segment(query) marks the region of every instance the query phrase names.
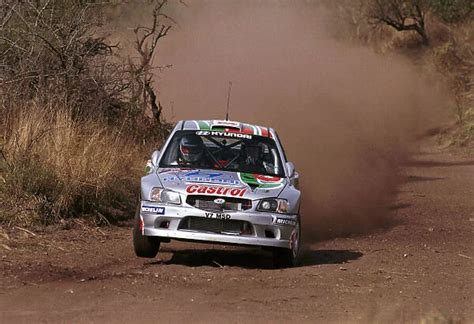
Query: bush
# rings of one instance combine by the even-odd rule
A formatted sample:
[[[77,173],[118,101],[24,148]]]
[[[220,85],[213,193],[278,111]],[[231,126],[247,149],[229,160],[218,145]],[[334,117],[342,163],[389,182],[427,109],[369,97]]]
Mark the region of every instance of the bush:
[[[72,111],[66,107],[20,107],[11,118],[12,128],[2,150],[5,160],[2,171],[5,184],[2,195],[6,199],[3,207],[12,213],[1,215],[4,221],[28,223],[38,221],[42,223],[52,223],[61,218],[85,214],[91,214],[101,218],[115,219],[120,216],[132,216],[136,190],[131,190],[138,181],[140,167],[134,165],[141,162],[137,159],[138,149],[130,139],[124,139],[122,130],[109,127],[99,120],[89,120],[75,121],[72,117]]]
[[[137,57],[119,57],[116,45],[111,43],[103,28],[106,8],[114,2],[71,0],[7,0],[0,3],[0,128],[0,221],[28,224],[34,222],[53,223],[63,218],[90,214],[97,220],[105,221],[133,215],[138,189],[137,185],[144,161],[136,158],[142,150],[153,148],[168,134],[171,125],[161,118],[162,109],[153,86],[153,59],[158,42],[171,27],[168,16],[161,13],[168,0],[145,1],[154,7],[151,15],[152,25],[135,27]]]
[[[170,126],[161,117],[162,108],[157,99],[153,83],[152,62],[158,42],[171,27],[163,17],[168,17],[160,12],[166,4],[167,0],[155,0],[156,6],[150,17],[154,22],[152,27],[136,27],[136,50],[138,57],[119,57],[118,45],[112,43],[106,35],[104,25],[105,11],[111,3],[94,1],[68,0],[35,1],[29,0],[9,0],[0,4],[0,113],[8,115],[27,102],[36,101],[42,106],[67,106],[75,120],[99,118],[111,125],[119,126],[125,123],[131,132],[143,140],[148,138],[151,130],[159,138],[165,135]],[[0,127],[9,128],[8,121],[0,119]]]

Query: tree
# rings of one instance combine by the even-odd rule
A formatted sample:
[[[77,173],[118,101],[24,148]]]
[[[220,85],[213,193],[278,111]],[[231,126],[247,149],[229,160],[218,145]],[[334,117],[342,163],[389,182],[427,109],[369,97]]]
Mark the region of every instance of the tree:
[[[140,0],[146,7],[150,6],[151,20],[134,29],[136,57],[120,57],[119,44],[112,44],[104,26],[107,16],[107,9],[113,5],[106,1],[86,0],[0,0],[0,114],[7,116],[19,106],[27,102],[37,104],[42,107],[66,107],[74,112],[75,118],[102,117],[110,124],[119,125],[125,124],[137,132],[137,137],[144,135],[146,130],[152,129],[165,134],[170,126],[162,118],[162,108],[153,85],[153,74],[158,67],[152,66],[159,42],[170,31],[173,20],[163,12],[168,0]],[[117,0],[114,5],[136,6],[124,0]],[[5,119],[0,119],[0,129],[4,129]]]
[[[98,34],[97,30],[100,23],[98,17],[93,11],[98,7],[92,2],[73,0],[11,0],[0,5],[0,94],[10,96],[9,101],[34,99],[44,103],[54,98],[75,109],[79,114],[93,106],[106,109],[110,102],[107,89],[113,87],[117,80],[109,78],[109,72],[115,70],[106,68],[110,58],[113,54],[113,46],[108,44],[105,39]]]
[[[161,123],[161,119],[162,107],[160,101],[157,102],[157,96],[153,87],[153,69],[154,71],[153,60],[159,40],[166,36],[171,28],[170,22],[174,22],[172,18],[165,14],[163,10],[169,0],[156,0],[154,8],[152,12],[152,23],[148,26],[138,26],[134,29],[135,39],[134,47],[140,56],[139,61],[134,63],[131,59],[129,61],[132,74],[138,84],[139,91],[141,95],[141,101],[144,107],[149,106],[153,116],[158,123]]]
[[[399,31],[415,31],[420,36],[423,45],[428,46],[430,42],[425,27],[425,19],[428,8],[427,0],[372,0],[369,6],[368,11],[369,20],[374,24],[382,24],[387,25]]]

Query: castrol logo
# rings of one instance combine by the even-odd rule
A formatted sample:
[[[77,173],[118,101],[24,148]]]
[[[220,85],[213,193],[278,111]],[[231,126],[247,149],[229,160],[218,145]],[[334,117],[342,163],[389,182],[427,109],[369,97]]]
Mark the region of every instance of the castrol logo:
[[[247,189],[246,188],[224,187],[216,186],[194,185],[190,185],[186,187],[186,192],[190,194],[198,194],[219,195],[235,197],[243,197]]]

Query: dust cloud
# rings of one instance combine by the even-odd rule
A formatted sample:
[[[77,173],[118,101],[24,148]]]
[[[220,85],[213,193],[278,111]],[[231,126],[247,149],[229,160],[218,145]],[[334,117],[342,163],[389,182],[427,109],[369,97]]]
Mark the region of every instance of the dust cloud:
[[[161,45],[157,63],[163,65],[172,64],[173,67],[157,75],[160,97],[169,119],[224,119],[228,82],[233,81],[230,113],[231,119],[273,127],[278,131],[290,159],[295,163],[300,175],[303,198],[301,210],[305,242],[312,242],[338,236],[362,233],[391,225],[389,207],[401,180],[399,169],[413,147],[414,139],[432,123],[443,100],[433,86],[428,84],[420,77],[416,67],[398,57],[381,57],[369,49],[346,45],[330,38],[331,15],[315,1],[186,1],[186,6],[178,5],[171,10],[178,24]]]

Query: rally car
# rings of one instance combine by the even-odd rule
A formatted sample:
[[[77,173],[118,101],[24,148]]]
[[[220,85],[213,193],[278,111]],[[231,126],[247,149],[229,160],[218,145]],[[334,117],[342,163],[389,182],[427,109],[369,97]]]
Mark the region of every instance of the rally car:
[[[180,240],[267,247],[273,251],[274,263],[278,266],[293,266],[297,264],[300,256],[301,225],[300,216],[300,191],[298,187],[298,175],[292,162],[288,161],[275,129],[226,120],[185,120],[178,122],[160,151],[154,151],[148,163],[146,175],[141,178],[140,201],[135,218],[133,233],[133,243],[136,256],[151,258],[156,256],[162,243],[173,239]]]

